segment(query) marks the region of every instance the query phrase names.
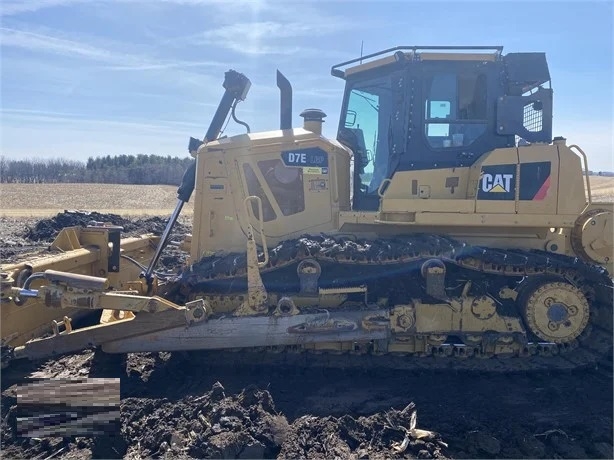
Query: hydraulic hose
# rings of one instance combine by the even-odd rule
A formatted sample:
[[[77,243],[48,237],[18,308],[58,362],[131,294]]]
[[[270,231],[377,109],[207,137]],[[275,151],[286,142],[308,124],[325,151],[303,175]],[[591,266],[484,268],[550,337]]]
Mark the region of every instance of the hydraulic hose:
[[[22,289],[26,290],[30,290],[30,286],[33,281],[37,279],[41,279],[45,278],[45,273],[43,272],[39,272],[31,275],[25,281]]]

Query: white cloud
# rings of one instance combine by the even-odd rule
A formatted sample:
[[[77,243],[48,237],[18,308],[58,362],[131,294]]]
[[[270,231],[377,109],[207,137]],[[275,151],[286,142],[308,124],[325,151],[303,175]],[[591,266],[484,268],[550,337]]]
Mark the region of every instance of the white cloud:
[[[87,0],[3,0],[0,6],[0,16],[8,16],[26,13],[34,12],[44,8],[48,8],[68,5],[70,4],[82,2]]]
[[[232,40],[237,37],[249,41],[259,41],[265,39],[274,40],[282,38],[298,37],[313,34],[324,34],[337,31],[337,25],[333,22],[329,23],[309,24],[296,22],[290,23],[283,23],[272,21],[266,21],[262,22],[257,22],[239,23],[228,25],[202,33],[202,37],[207,38],[225,40]]]
[[[103,62],[124,62],[128,56],[116,53],[103,49],[91,46],[84,43],[32,32],[4,27],[0,27],[0,45],[4,47],[13,47],[25,49],[32,51],[46,52],[68,56],[77,56]]]
[[[343,93],[343,88],[342,86],[339,88],[318,88],[316,87],[312,89],[299,89],[294,92],[295,95],[300,96],[311,98],[324,99],[330,99],[336,101],[340,104],[342,99]]]
[[[119,126],[132,128],[156,130],[177,127],[201,129],[202,127],[200,124],[175,120],[158,120],[145,122],[140,119],[121,118],[109,119],[84,119],[82,114],[75,113],[39,110],[17,109],[3,109],[0,113],[4,123],[10,124],[11,122],[20,123],[27,123],[39,125],[50,123],[51,124],[81,124],[86,128],[94,126],[109,128],[115,128]]]
[[[265,7],[266,3],[262,0],[156,0],[152,4],[152,0],[3,0],[0,3],[0,16],[13,16],[28,13],[32,13],[44,9],[67,6],[75,4],[84,4],[91,5],[95,3],[104,4],[122,3],[131,4],[145,4],[152,6],[156,4],[164,4],[184,6],[188,6],[219,7],[227,10],[230,8],[243,10],[248,9],[260,9]]]
[[[26,0],[22,1],[5,1],[1,13],[4,17],[32,12],[42,9],[78,4],[89,7],[98,4],[122,4],[133,5],[144,4],[149,11],[162,11],[168,7],[196,7],[207,15],[207,23],[220,27],[177,39],[160,42],[168,44],[176,43],[182,46],[214,45],[247,55],[291,55],[297,53],[311,53],[321,55],[322,50],[312,49],[307,46],[287,45],[283,43],[284,39],[327,35],[354,27],[351,22],[328,15],[324,15],[310,3],[255,0],[159,0],[154,2],[143,0]],[[7,35],[4,41],[8,45],[34,49],[45,50],[66,55],[77,55],[84,58],[103,60],[109,62],[120,57],[118,52],[112,52],[83,43],[80,36],[74,39],[52,36],[42,33],[5,28],[2,33]],[[187,64],[131,62],[122,66],[141,70]],[[300,9],[300,21],[296,21],[297,9]],[[191,65],[208,65],[206,63]],[[198,22],[198,14],[194,18]],[[129,57],[124,55],[124,61]]]
[[[315,49],[305,45],[283,44],[285,40],[297,43],[296,39],[333,34],[351,27],[348,23],[334,18],[314,17],[301,22],[288,22],[277,20],[258,21],[233,23],[200,33],[181,38],[177,41],[181,43],[191,42],[197,44],[210,44],[248,55],[290,55],[298,53],[316,53],[321,56],[323,52],[329,52],[330,50]]]
[[[263,8],[270,3],[263,0],[156,0],[160,3],[164,3],[191,6],[210,6],[235,7],[244,9],[247,8],[258,9]],[[149,3],[148,0],[122,0],[125,1]]]
[[[205,67],[224,67],[228,65],[215,61],[162,61],[153,59],[146,56],[131,54],[90,45],[81,40],[79,41],[36,32],[4,27],[0,27],[0,46],[24,49],[37,52],[54,54],[74,58],[80,58],[110,64],[107,68],[111,70],[154,70],[176,68]],[[119,44],[114,46],[119,48]]]
[[[151,121],[125,120],[81,119],[72,114],[35,111],[3,111],[1,115],[2,135],[2,153],[14,158],[32,157],[81,159],[102,154],[106,155],[147,153],[179,155],[187,154],[187,143],[190,136],[198,137],[203,129],[202,125],[174,120]],[[36,140],[31,135],[34,128],[37,133]],[[46,140],[41,145],[40,139]]]

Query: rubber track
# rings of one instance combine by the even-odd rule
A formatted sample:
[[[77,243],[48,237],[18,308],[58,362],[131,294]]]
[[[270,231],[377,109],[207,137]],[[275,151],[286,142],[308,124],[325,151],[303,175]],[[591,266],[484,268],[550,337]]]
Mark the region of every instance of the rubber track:
[[[398,273],[400,268],[415,269],[430,258],[440,259],[450,266],[475,275],[535,279],[554,276],[565,279],[582,290],[589,300],[591,311],[589,326],[574,342],[564,345],[546,345],[532,344],[530,356],[516,357],[486,356],[422,356],[390,354],[381,355],[318,353],[287,348],[281,349],[204,352],[210,364],[242,366],[248,361],[251,365],[279,365],[348,368],[383,367],[397,369],[433,369],[470,370],[492,372],[568,370],[603,364],[611,367],[612,333],[612,279],[603,267],[589,264],[578,258],[536,250],[504,249],[472,246],[448,237],[428,234],[418,234],[396,239],[360,240],[350,237],[308,236],[286,241],[269,250],[269,263],[261,272],[265,285],[272,292],[268,282],[306,258],[317,259],[323,266],[320,288],[355,284],[357,280],[351,278],[339,279],[339,273],[359,277],[374,270],[377,276],[384,277],[390,272]],[[232,253],[214,255],[203,259],[170,283],[166,296],[174,300],[200,292],[211,294],[245,293],[246,254]],[[293,270],[285,281],[298,283],[297,273]],[[331,271],[329,267],[342,267]],[[335,275],[326,277],[329,272]]]

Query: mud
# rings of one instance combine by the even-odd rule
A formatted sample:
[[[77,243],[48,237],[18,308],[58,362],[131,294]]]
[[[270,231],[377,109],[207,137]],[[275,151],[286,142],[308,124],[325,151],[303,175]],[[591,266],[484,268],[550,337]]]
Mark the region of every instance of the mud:
[[[62,228],[73,226],[84,226],[91,225],[92,222],[110,224],[122,227],[122,236],[134,236],[147,233],[153,233],[159,235],[164,231],[168,219],[161,218],[156,216],[143,219],[130,219],[114,214],[102,214],[97,212],[75,211],[63,211],[52,218],[39,220],[34,225],[28,226],[24,232],[23,237],[32,241],[44,241],[51,242]],[[183,234],[188,232],[187,227],[180,222],[177,222],[170,237]]]
[[[215,368],[208,365],[206,353],[130,354],[126,357],[85,352],[41,363],[19,363],[2,374],[2,451],[7,458],[45,458],[57,452],[56,458],[409,458],[612,458],[612,376],[602,370],[577,374],[491,375],[471,373],[367,371],[347,373],[336,370],[284,368]],[[14,437],[14,401],[5,390],[28,375],[47,378],[75,376],[121,377],[121,429],[105,437],[29,440]],[[412,414],[416,414],[416,424],[412,425]]]
[[[48,247],[63,227],[88,226],[95,222],[115,225],[122,227],[122,237],[129,237],[152,233],[156,235],[162,235],[168,221],[168,217],[128,218],[114,214],[80,211],[64,211],[51,218],[38,220],[30,219],[0,218],[0,264],[13,263],[31,256],[39,256],[50,252]],[[180,242],[191,230],[188,219],[180,216],[170,235],[169,244],[160,259],[158,268],[164,271],[175,271],[182,266],[186,256],[171,243]]]
[[[18,362],[2,371],[1,446],[3,458],[369,458],[612,458],[613,402],[611,362],[605,367],[578,372],[493,374],[473,372],[420,371],[396,371],[383,369],[343,370],[276,367],[259,368],[251,365],[221,367],[210,364],[210,354],[202,352],[178,353],[148,353],[119,356],[87,350],[42,362]],[[106,436],[31,439],[15,437],[15,400],[8,389],[28,377],[60,378],[85,376],[121,378],[121,421],[119,430]]]
[[[30,226],[35,225],[39,221],[31,218],[25,219],[5,217],[0,217],[0,263],[8,263],[13,262],[32,253],[39,253],[45,250],[47,246],[47,242],[35,242],[24,237]]]

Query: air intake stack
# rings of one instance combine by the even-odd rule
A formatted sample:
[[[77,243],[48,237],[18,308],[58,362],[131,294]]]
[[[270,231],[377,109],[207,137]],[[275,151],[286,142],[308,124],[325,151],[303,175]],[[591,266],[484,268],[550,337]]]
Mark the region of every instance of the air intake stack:
[[[322,110],[318,109],[311,108],[303,111],[300,116],[304,118],[304,129],[316,133],[314,134],[322,135],[322,124],[326,115]]]

